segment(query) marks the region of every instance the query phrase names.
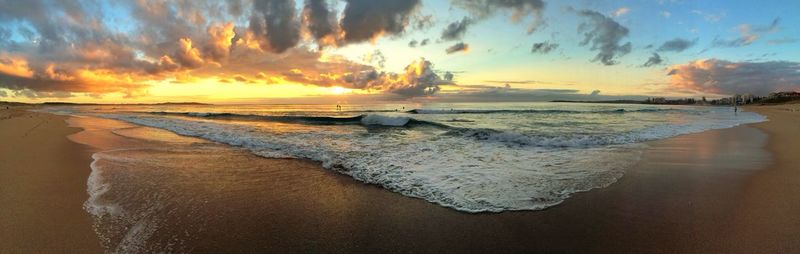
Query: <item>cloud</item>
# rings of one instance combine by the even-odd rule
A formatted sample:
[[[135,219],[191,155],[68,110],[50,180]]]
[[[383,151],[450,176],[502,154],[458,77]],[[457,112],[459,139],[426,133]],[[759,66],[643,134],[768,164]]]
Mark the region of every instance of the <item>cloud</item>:
[[[546,42],[534,43],[531,50],[531,53],[535,53],[546,54],[557,48],[558,48],[559,44],[555,43],[552,43],[548,41],[544,41]]]
[[[250,19],[249,29],[258,41],[262,49],[277,53],[281,53],[297,45],[300,39],[300,23],[297,19],[294,0],[254,0],[253,9],[253,13]]]
[[[667,11],[664,11],[660,12],[660,15],[666,18],[670,18],[671,16],[671,12]]]
[[[618,9],[611,15],[614,17],[618,17],[626,14],[630,12],[630,9],[626,7],[622,7]]]
[[[189,68],[197,68],[203,65],[205,61],[203,59],[200,54],[199,50],[193,46],[192,40],[189,38],[181,38],[178,43],[179,47],[174,56],[182,66]]]
[[[426,38],[427,39],[423,39],[420,43],[419,45],[420,47],[425,46],[429,44],[430,40]]]
[[[680,38],[677,38],[670,40],[663,43],[657,50],[657,51],[662,52],[681,52],[693,46],[697,43],[698,39],[692,40],[691,41],[686,39]]]
[[[463,89],[455,91],[441,92],[434,99],[444,102],[521,102],[544,101],[562,100],[585,101],[612,100],[642,100],[648,97],[635,95],[627,96],[601,95],[599,90],[592,91],[591,93],[582,93],[578,90],[572,89],[535,89],[515,88],[508,86],[499,87],[495,86],[475,85],[458,85]]]
[[[618,63],[615,58],[625,55],[631,51],[632,47],[630,41],[621,45],[621,40],[628,35],[629,30],[612,19],[598,12],[590,10],[581,10],[576,12],[581,16],[587,19],[587,21],[579,25],[578,32],[583,34],[585,39],[579,44],[583,46],[591,44],[591,50],[599,51],[592,61],[599,61],[605,65],[613,65]]]
[[[739,28],[741,35],[740,37],[732,39],[722,39],[717,36],[712,42],[712,46],[717,47],[740,47],[749,45],[756,41],[761,35],[751,33],[750,25],[744,24],[739,26]]]
[[[425,59],[419,59],[406,66],[404,73],[389,73],[370,70],[351,74],[344,77],[345,82],[349,83],[351,88],[368,89],[374,89],[388,92],[399,96],[403,98],[407,98],[432,95],[439,91],[441,85],[452,84],[452,73],[446,73],[447,79],[442,79],[433,69],[433,64]]]
[[[656,53],[652,53],[652,56],[641,66],[644,67],[649,67],[662,64],[663,62],[663,60],[660,55]]]
[[[441,37],[442,40],[446,41],[450,41],[462,39],[467,30],[468,27],[472,22],[471,18],[465,17],[462,20],[451,23],[443,30]]]
[[[782,61],[756,62],[734,62],[716,59],[706,59],[673,66],[669,68],[670,84],[671,88],[707,93],[722,94],[741,94],[748,93],[758,95],[765,95],[771,92],[792,90],[796,91],[800,90],[800,63],[796,62]]]
[[[778,31],[780,27],[779,27],[782,20],[780,17],[776,17],[770,24],[769,26],[763,27],[759,27],[755,29],[754,28],[755,32],[760,33],[773,33]]]
[[[223,25],[212,25],[208,27],[207,31],[209,35],[209,43],[205,46],[203,50],[210,60],[219,63],[228,57],[230,52],[230,48],[233,42],[232,40],[235,36],[234,27],[233,23],[230,22]]]
[[[692,10],[689,12],[697,15],[700,16],[707,21],[710,22],[714,23],[719,21],[727,15],[726,12],[712,13],[705,12],[700,10]]]
[[[121,27],[108,21],[108,14],[90,0],[45,2],[41,0],[31,0],[0,6],[0,77],[0,87],[22,92],[13,94],[36,96],[115,93],[133,96],[146,94],[151,83],[185,83],[200,79],[250,82],[252,77],[266,84],[291,82],[318,86],[349,85],[341,78],[349,74],[376,69],[368,64],[353,62],[337,55],[323,54],[320,50],[326,46],[336,47],[402,33],[409,22],[409,18],[419,6],[419,1],[392,0],[379,2],[362,0],[348,0],[339,16],[332,1],[308,0],[300,7],[295,0],[165,1],[125,1],[113,4],[116,11],[126,12],[118,18],[126,25]],[[430,23],[431,15],[418,17],[419,22]],[[424,39],[418,46],[428,45],[429,39]],[[382,61],[375,60],[368,63],[379,65]],[[314,43],[320,48],[312,50]]]
[[[413,28],[417,30],[421,30],[423,31],[428,29],[434,25],[433,16],[434,15],[415,15],[413,19]]]
[[[769,26],[757,27],[753,28],[750,24],[742,24],[737,27],[741,36],[731,39],[722,39],[718,37],[715,37],[712,43],[712,46],[719,47],[740,47],[747,46],[751,44],[757,40],[764,34],[777,32],[781,21],[780,17],[773,19]]]
[[[413,48],[418,46],[419,42],[415,39],[411,40],[408,44],[409,47]]]
[[[325,0],[306,0],[304,5],[303,14],[303,21],[313,38],[315,38],[320,46],[325,46],[333,43],[338,32],[337,18],[336,13],[331,10]]]
[[[476,20],[482,20],[494,15],[499,12],[506,11],[511,13],[511,20],[516,23],[522,21],[524,18],[531,17],[532,20],[527,31],[529,34],[534,32],[544,24],[543,16],[543,11],[545,7],[544,1],[540,0],[451,0],[452,4],[465,10],[471,13]]]
[[[734,39],[727,40],[718,38],[716,36],[712,42],[712,46],[717,47],[741,47],[746,46],[751,44],[759,37],[753,36],[745,36],[747,37],[742,37]]]
[[[451,54],[464,51],[465,52],[469,50],[469,45],[465,43],[461,42],[459,42],[451,46],[446,49],[447,54]]]
[[[11,32],[7,29],[3,27],[0,27],[0,46],[4,46],[5,47],[7,46],[9,42],[7,41],[9,40],[11,36]]]
[[[509,84],[550,84],[550,82],[547,82],[535,80],[485,80],[484,82],[490,83]]]
[[[409,22],[410,16],[417,10],[420,5],[420,0],[384,0],[380,1],[366,0],[347,0],[347,4],[343,12],[343,16],[340,22],[340,26],[344,34],[343,40],[348,43],[362,42],[374,39],[383,34],[390,35],[403,33]]]
[[[235,75],[234,74],[233,79],[239,82],[250,82],[250,80],[241,75]]]
[[[788,44],[795,43],[799,41],[799,40],[795,38],[785,37],[784,38],[774,39],[768,41],[768,43],[773,45]]]
[[[365,54],[362,59],[365,63],[375,66],[377,66],[381,69],[385,67],[386,59],[385,55],[381,51],[376,49],[372,52]]]

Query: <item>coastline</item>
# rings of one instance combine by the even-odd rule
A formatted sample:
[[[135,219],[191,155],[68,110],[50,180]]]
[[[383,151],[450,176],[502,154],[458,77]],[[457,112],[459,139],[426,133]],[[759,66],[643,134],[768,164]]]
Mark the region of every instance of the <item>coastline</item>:
[[[796,151],[800,109],[784,112],[775,106],[747,108],[769,117],[769,122],[690,134],[652,142],[640,161],[616,183],[606,188],[576,194],[559,205],[537,212],[508,212],[493,214],[466,214],[359,182],[322,168],[316,163],[301,160],[265,159],[252,155],[250,159],[262,161],[275,171],[299,171],[315,180],[298,183],[290,194],[304,200],[286,199],[287,190],[275,187],[269,188],[249,203],[252,207],[232,213],[251,225],[245,228],[221,224],[216,232],[206,232],[193,249],[197,251],[245,251],[249,250],[282,251],[379,252],[599,252],[611,250],[618,252],[791,252],[800,250],[800,242],[792,238],[800,232],[800,204],[794,202],[800,193],[796,184],[799,174],[792,151]],[[86,220],[92,219],[80,207],[87,198],[86,185],[92,151],[87,146],[71,144],[71,155],[57,151],[40,151],[48,157],[68,159],[73,177],[84,176],[79,182],[80,190],[70,189],[71,195],[84,197],[74,205]],[[0,246],[11,246],[10,250],[76,250],[67,246],[69,237],[46,246],[35,246],[37,238],[28,238],[1,231],[12,236],[10,245],[0,242]],[[36,134],[43,141],[58,139],[68,142],[65,136],[75,133],[77,128],[67,128],[63,117],[48,114],[27,112],[48,119],[48,135]],[[89,227],[89,233],[54,229],[75,238],[96,238],[87,220],[80,227]],[[33,222],[17,220],[11,222],[35,234],[39,230]],[[23,201],[7,199],[1,202],[14,204]],[[36,175],[37,179],[54,178],[50,175]],[[36,213],[44,217],[55,217],[52,213]],[[279,207],[270,201],[281,200]],[[29,191],[17,185],[18,191]],[[87,247],[84,252],[97,252]],[[75,202],[62,198],[63,202]]]
[[[798,153],[800,149],[800,103],[747,107],[747,109],[769,117],[770,121],[754,124],[753,126],[760,129],[769,135],[769,140],[766,148],[774,157],[774,163],[758,174],[748,179],[743,188],[742,196],[737,197],[741,202],[735,213],[737,224],[731,230],[743,247],[763,252],[780,253],[793,253],[800,252],[800,239],[796,236],[800,235],[800,190],[800,157]],[[761,239],[749,237],[757,234]]]
[[[0,253],[40,253],[55,252],[102,253],[101,248],[92,228],[91,218],[82,207],[83,203],[88,197],[86,190],[86,180],[89,176],[92,151],[88,147],[69,141],[66,136],[82,130],[68,127],[64,120],[68,117],[27,111],[27,107],[0,110],[0,191]]]

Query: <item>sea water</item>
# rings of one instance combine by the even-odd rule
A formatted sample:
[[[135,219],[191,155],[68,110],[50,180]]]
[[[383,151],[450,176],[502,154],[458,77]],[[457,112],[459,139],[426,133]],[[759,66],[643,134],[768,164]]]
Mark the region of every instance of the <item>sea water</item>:
[[[227,145],[267,158],[299,158],[320,162],[324,168],[349,176],[358,181],[374,184],[402,195],[423,199],[442,206],[466,212],[495,212],[519,210],[538,210],[559,204],[574,193],[608,186],[622,177],[626,169],[637,162],[645,141],[763,121],[763,116],[749,112],[734,112],[732,108],[718,107],[557,103],[464,103],[460,104],[386,104],[344,105],[340,111],[335,105],[186,105],[72,106],[47,108],[51,112],[114,119]],[[145,156],[140,152],[108,152],[96,154],[93,169],[102,171],[102,165],[135,165],[137,159],[146,164],[158,163],[159,159]],[[99,200],[106,191],[101,176],[103,172],[93,172],[95,182],[90,182],[92,199]],[[94,205],[87,201],[89,211],[97,214],[118,212],[120,208],[108,205]],[[136,135],[132,131],[118,130],[119,134]],[[190,148],[185,149],[207,152],[204,148]]]

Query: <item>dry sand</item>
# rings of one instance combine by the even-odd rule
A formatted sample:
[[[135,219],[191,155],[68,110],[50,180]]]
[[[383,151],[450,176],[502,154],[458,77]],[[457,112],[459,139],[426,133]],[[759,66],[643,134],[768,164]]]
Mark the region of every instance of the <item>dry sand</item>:
[[[255,195],[211,205],[206,212],[225,216],[209,225],[209,229],[190,243],[197,252],[232,252],[265,251],[373,253],[430,252],[568,253],[579,252],[648,253],[800,253],[800,168],[797,155],[800,133],[800,106],[749,107],[768,116],[771,122],[681,136],[649,143],[641,161],[617,183],[607,188],[578,194],[558,206],[539,212],[511,212],[496,214],[466,214],[364,184],[320,168],[316,163],[297,160],[269,160],[251,156],[269,170],[283,176]],[[96,250],[88,217],[79,207],[86,197],[85,186],[90,154],[84,147],[67,143],[64,135],[75,131],[64,127],[61,117],[30,113],[34,118],[16,117],[13,124],[0,119],[1,156],[2,206],[15,207],[12,211],[1,210],[0,251],[33,251]],[[40,121],[34,119],[50,119],[35,129],[36,137],[24,141],[24,133]],[[5,143],[8,138],[16,143]]]
[[[68,128],[64,121],[65,117],[25,111],[18,108],[8,110],[3,107],[0,111],[0,253],[98,253],[102,251],[91,226],[91,218],[82,208],[82,204],[87,198],[86,181],[90,172],[91,152],[84,146],[69,141],[66,136],[81,130],[76,128]]]
[[[735,236],[735,240],[744,250],[758,250],[762,252],[781,253],[800,253],[800,104],[786,104],[782,105],[748,107],[748,109],[767,116],[770,121],[753,125],[769,135],[768,149],[774,158],[774,164],[752,177],[748,178],[743,188],[742,195],[737,197],[739,205],[735,211],[736,226],[730,229]]]

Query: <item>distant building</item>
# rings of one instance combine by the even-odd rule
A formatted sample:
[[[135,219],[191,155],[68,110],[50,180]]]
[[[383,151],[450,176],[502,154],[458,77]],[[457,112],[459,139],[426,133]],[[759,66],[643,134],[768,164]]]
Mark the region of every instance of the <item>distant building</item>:
[[[772,92],[768,97],[768,99],[782,99],[789,98],[793,99],[796,98],[800,98],[800,93],[798,92]]]

